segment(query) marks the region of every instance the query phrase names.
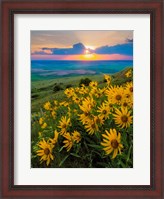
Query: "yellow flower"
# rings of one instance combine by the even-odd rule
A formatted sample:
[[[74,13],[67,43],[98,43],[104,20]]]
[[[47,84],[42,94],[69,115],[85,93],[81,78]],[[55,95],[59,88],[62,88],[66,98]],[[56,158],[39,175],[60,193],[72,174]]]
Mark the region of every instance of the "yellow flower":
[[[56,100],[54,100],[54,105],[57,106],[58,105],[58,101]]]
[[[93,99],[94,98],[88,97],[86,98],[82,101],[82,105],[79,105],[79,108],[85,113],[89,113],[91,110],[95,103]]]
[[[98,98],[100,98],[103,94],[104,90],[99,88],[97,88],[97,91],[96,89],[94,95]]]
[[[99,115],[106,119],[109,118],[110,111],[110,107],[105,105],[105,103],[101,103],[103,104],[98,108],[97,112],[98,112],[101,114]]]
[[[131,82],[127,82],[126,85],[126,94],[134,95],[133,94],[133,83]]]
[[[59,134],[55,129],[54,134],[54,138],[52,140],[50,137],[50,140],[52,144],[56,144],[58,140],[58,136]]]
[[[55,119],[56,113],[54,110],[51,112],[52,117]]]
[[[122,108],[123,107],[127,107],[132,108],[133,106],[133,102],[132,97],[128,97],[130,98],[124,98],[121,103]]]
[[[83,84],[79,91],[80,94],[87,94],[88,92],[88,88],[84,87],[86,86],[84,85]]]
[[[72,98],[73,101],[78,104],[80,103],[80,98],[75,94]]]
[[[89,120],[91,121],[86,122],[85,126],[86,130],[88,133],[88,134],[92,134],[91,135],[98,131],[99,130],[98,126],[95,122],[94,120]]]
[[[74,93],[74,89],[72,88],[67,88],[64,92],[68,98],[71,98],[72,97]]]
[[[92,87],[97,87],[98,83],[93,81],[89,83],[89,86]]]
[[[96,116],[95,115],[93,119],[95,123],[95,124],[100,125],[104,124],[104,117],[100,115]]]
[[[110,108],[111,112],[112,111],[114,110],[114,106],[112,102],[108,99],[109,100],[107,100],[104,102],[105,106]]]
[[[111,101],[114,105],[116,103],[120,105],[125,96],[124,90],[122,86],[118,87],[119,86],[115,87],[110,91],[113,91],[109,94],[111,95],[108,95],[108,99],[111,100]]]
[[[62,116],[61,120],[59,122],[60,125],[57,127],[61,129],[61,134],[62,134],[66,133],[67,129],[67,128],[70,124],[70,118],[67,119],[66,116]]]
[[[116,114],[113,114],[114,118],[116,124],[122,128],[125,128],[123,127],[127,128],[131,125],[129,124],[132,124],[132,119],[131,112],[127,110],[129,109],[126,107],[125,108],[121,107],[121,111],[118,109],[115,110]]]
[[[44,120],[45,119],[41,118],[39,120],[39,124],[42,125]]]
[[[54,160],[54,158],[52,154],[52,150],[54,146],[51,144],[50,145],[48,141],[47,143],[44,139],[38,143],[38,145],[41,149],[36,151],[37,155],[37,156],[41,156],[41,159],[40,160],[42,164],[42,161],[46,161],[46,165],[48,166],[49,165],[51,160]]]
[[[66,133],[62,136],[66,138],[67,139],[62,142],[66,145],[63,146],[67,149],[67,152],[70,151],[71,147],[72,149],[73,143],[73,139],[70,133]]]
[[[68,102],[64,101],[59,103],[60,106],[65,106],[66,107],[70,104]]]
[[[130,77],[132,77],[132,70],[129,70],[125,75],[127,78]]]
[[[44,122],[42,126],[40,127],[43,129],[47,127],[47,123]]]
[[[75,130],[72,135],[72,136],[73,141],[77,141],[75,142],[78,143],[81,141],[81,134],[77,131]]]
[[[88,122],[86,121],[90,121],[90,113],[89,112],[85,112],[81,114],[78,114],[80,121],[84,124]]]
[[[89,113],[90,112],[92,107],[90,106],[92,105],[88,104],[83,103],[83,105],[79,105],[79,108],[85,113]]]
[[[106,130],[105,129],[106,134],[102,134],[102,135],[105,139],[104,138],[102,143],[101,141],[101,145],[105,148],[102,149],[106,152],[106,155],[109,155],[112,151],[113,153],[112,159],[113,159],[117,156],[118,152],[121,153],[121,148],[122,150],[123,146],[121,143],[121,135],[119,132],[118,135],[115,129],[110,129],[110,133]]]
[[[109,86],[111,82],[111,76],[109,75],[104,74],[104,78],[106,81]]]
[[[44,109],[49,110],[51,109],[51,103],[49,101],[44,104]]]

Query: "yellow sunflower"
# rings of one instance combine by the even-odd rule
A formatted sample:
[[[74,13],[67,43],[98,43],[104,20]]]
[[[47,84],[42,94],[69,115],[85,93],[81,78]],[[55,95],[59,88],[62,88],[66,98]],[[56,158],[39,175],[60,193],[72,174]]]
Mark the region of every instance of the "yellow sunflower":
[[[51,113],[51,114],[54,120],[56,117],[56,112],[53,110]]]
[[[111,94],[112,95],[108,95],[108,100],[109,98],[114,105],[115,103],[120,105],[125,96],[124,88],[122,86],[118,87],[118,86],[114,88],[113,87]]]
[[[104,78],[106,81],[109,86],[111,82],[111,76],[109,75],[104,74]]]
[[[79,107],[83,112],[82,114],[79,114],[80,120],[83,122],[81,123],[85,123],[86,120],[89,119],[90,112],[92,108],[93,104],[94,106],[94,102],[93,98],[90,98],[88,97],[84,99],[81,106],[80,104]]]
[[[60,106],[65,106],[66,107],[70,104],[68,102],[64,101],[59,103]]]
[[[127,70],[129,71],[125,73],[125,75],[128,79],[128,77],[132,77],[132,70]]]
[[[77,144],[78,143],[81,141],[81,134],[77,131],[75,130],[72,135],[73,142],[74,140]]]
[[[70,133],[66,133],[62,136],[66,138],[67,139],[62,142],[66,145],[63,146],[67,149],[67,152],[70,151],[73,145],[73,139]]]
[[[60,125],[57,127],[61,129],[61,134],[67,133],[66,132],[67,128],[70,124],[70,118],[67,119],[66,116],[62,116],[61,120],[59,122]]]
[[[121,148],[122,150],[123,146],[121,143],[121,135],[119,132],[117,135],[116,129],[110,129],[110,133],[106,130],[105,129],[106,134],[102,134],[102,135],[105,139],[104,138],[102,143],[101,141],[101,145],[105,148],[102,149],[105,151],[106,155],[108,155],[113,152],[113,154],[112,159],[113,159],[117,156],[118,152],[121,153]]]
[[[113,114],[115,122],[119,127],[124,128],[124,127],[127,128],[132,124],[132,119],[131,112],[127,110],[129,109],[127,107],[123,108],[125,107],[121,107],[121,110],[117,109],[115,109],[115,114]]]
[[[98,126],[95,122],[94,120],[91,120],[85,123],[85,128],[89,135],[90,133],[91,135],[98,131],[99,130]]]
[[[41,164],[43,161],[47,161],[46,162],[47,167],[49,165],[51,160],[54,160],[54,158],[52,154],[52,150],[54,146],[55,145],[50,144],[43,139],[43,140],[38,143],[38,145],[41,149],[36,151],[37,155],[37,156],[41,156],[41,160],[40,158]]]
[[[72,97],[74,93],[74,89],[72,88],[67,88],[64,92],[68,98]]]
[[[41,127],[43,129],[47,127],[47,123],[45,121]]]
[[[105,103],[101,103],[103,104],[99,107],[98,108],[97,112],[101,114],[98,116],[101,116],[106,119],[109,118],[110,111],[110,107],[105,105]]]
[[[134,95],[133,94],[133,83],[131,82],[127,82],[126,85],[126,94]]]
[[[79,118],[79,119],[82,123],[83,124],[88,123],[86,122],[90,121],[90,113],[89,112],[85,112],[81,114],[78,114]]]
[[[87,94],[88,92],[89,91],[87,87],[84,86],[86,85],[81,85],[83,86],[79,89],[79,93],[83,95],[83,94]]]
[[[104,124],[104,117],[99,115],[98,116],[94,116],[94,118],[93,119],[96,124],[99,125],[99,126]]]
[[[42,125],[44,120],[42,117],[39,119],[39,124]]]
[[[78,104],[80,103],[80,98],[75,94],[72,98],[73,101]]]
[[[89,86],[92,87],[97,87],[98,83],[95,81],[96,82],[93,81],[89,83]]]
[[[114,106],[112,102],[108,99],[109,100],[104,101],[105,106],[110,108],[111,112],[112,111],[114,110]]]
[[[50,137],[50,140],[52,144],[56,144],[58,140],[58,136],[59,134],[55,129],[54,134],[54,138],[52,140]]]
[[[49,101],[44,104],[44,109],[49,110],[51,110],[51,103]]]

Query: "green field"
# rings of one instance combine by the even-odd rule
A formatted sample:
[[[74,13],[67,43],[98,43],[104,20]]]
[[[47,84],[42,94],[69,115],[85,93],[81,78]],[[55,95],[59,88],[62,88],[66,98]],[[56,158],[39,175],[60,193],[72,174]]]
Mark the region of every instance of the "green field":
[[[73,77],[65,77],[54,79],[49,80],[33,81],[31,83],[31,113],[38,112],[45,102],[53,100],[58,100],[60,101],[66,99],[66,97],[63,91],[67,88],[70,87],[75,87],[79,86],[79,83],[81,79],[89,78],[90,80],[99,82],[98,83],[100,88],[104,86],[105,85],[104,80],[103,74],[101,75],[89,75]],[[118,84],[119,85],[123,83],[129,79],[125,79],[125,73],[130,69],[129,67],[125,69],[124,70],[113,75],[111,75],[112,77],[112,83],[116,85]],[[54,90],[54,88],[57,84],[59,86],[61,90],[58,91]]]

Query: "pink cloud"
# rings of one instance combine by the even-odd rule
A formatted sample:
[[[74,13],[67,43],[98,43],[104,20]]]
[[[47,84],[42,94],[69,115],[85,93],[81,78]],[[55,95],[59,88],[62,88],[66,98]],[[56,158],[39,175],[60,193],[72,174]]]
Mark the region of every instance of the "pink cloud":
[[[89,58],[88,58],[84,55],[50,55],[46,54],[48,55],[43,55],[33,54],[32,56],[31,54],[31,59],[34,60],[133,60],[133,56],[122,55],[118,54],[94,54]]]

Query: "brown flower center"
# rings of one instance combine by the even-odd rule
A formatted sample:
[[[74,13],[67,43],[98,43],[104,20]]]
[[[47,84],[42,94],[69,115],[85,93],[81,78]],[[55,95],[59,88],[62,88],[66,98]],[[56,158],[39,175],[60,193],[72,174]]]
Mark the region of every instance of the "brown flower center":
[[[113,104],[109,104],[109,107],[112,108],[113,106]]]
[[[124,102],[123,105],[125,107],[128,105],[127,102]]]
[[[86,112],[85,113],[84,111],[84,115],[87,116],[90,114]]]
[[[130,92],[133,92],[133,87],[130,87]]]
[[[66,124],[62,124],[64,125],[61,127],[66,128]]]
[[[121,100],[121,95],[116,95],[116,100]]]
[[[100,119],[98,117],[96,120],[96,123],[100,124],[98,123],[100,123]]]
[[[128,117],[125,115],[121,117],[122,122],[124,122],[124,123],[128,121]]]
[[[117,148],[119,144],[116,139],[115,139],[111,141],[111,145],[115,150]]]
[[[102,113],[105,114],[108,112],[105,110],[104,109]]]
[[[47,147],[46,149],[45,147],[44,152],[46,155],[49,155],[50,151]]]
[[[91,126],[94,130],[95,126],[95,125],[94,122]]]
[[[131,96],[128,94],[125,96],[128,98]]]

